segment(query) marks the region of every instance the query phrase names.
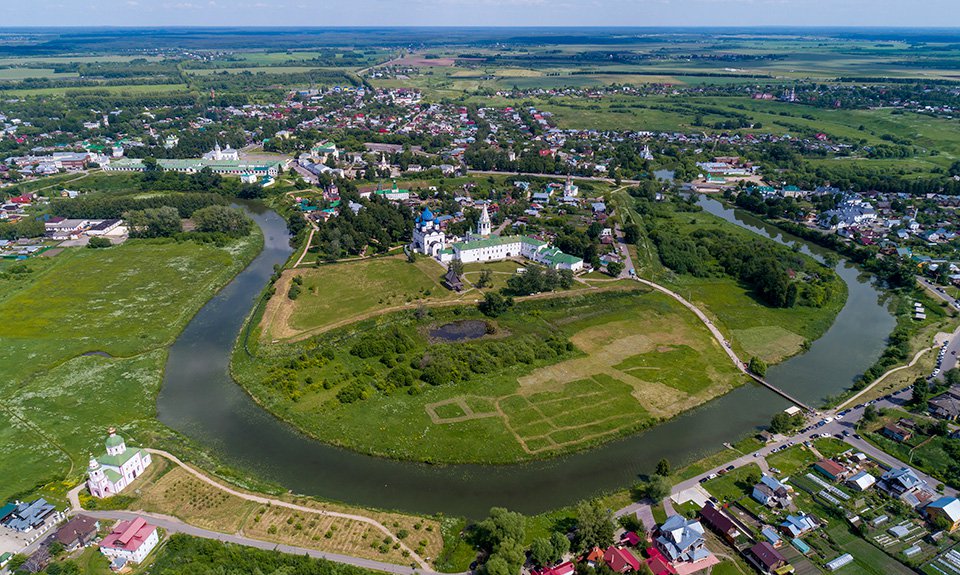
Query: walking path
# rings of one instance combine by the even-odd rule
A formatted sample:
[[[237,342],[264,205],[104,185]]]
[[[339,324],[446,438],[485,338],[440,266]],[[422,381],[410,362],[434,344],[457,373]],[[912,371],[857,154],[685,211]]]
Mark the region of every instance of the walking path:
[[[402,549],[408,552],[411,559],[419,565],[422,572],[429,572],[430,568],[426,561],[418,555],[384,525],[373,519],[364,516],[326,510],[321,510],[280,500],[238,491],[222,484],[203,473],[186,464],[175,456],[165,451],[147,448],[148,452],[165,458],[179,466],[198,479],[230,495],[260,504],[286,508],[301,512],[348,519],[368,524],[376,528],[396,541]],[[85,487],[81,484],[69,492],[68,496],[71,506],[75,512],[83,511],[79,498],[79,492]],[[358,561],[370,561],[360,558],[352,558]],[[414,570],[402,571],[406,573]]]
[[[889,370],[880,376],[866,387],[851,397],[841,404],[837,406],[836,410],[841,410],[847,406],[855,404],[859,398],[869,392],[891,374],[914,366],[924,354],[936,348],[934,347],[927,347],[917,352],[917,353],[909,364],[903,365]]]

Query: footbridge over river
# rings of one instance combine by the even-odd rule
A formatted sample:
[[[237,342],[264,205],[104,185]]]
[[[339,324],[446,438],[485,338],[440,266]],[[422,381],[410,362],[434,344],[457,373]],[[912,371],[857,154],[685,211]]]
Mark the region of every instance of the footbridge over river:
[[[673,298],[694,313],[705,325],[739,370],[754,380],[807,412],[814,412],[815,410],[776,386],[768,382],[748,369],[747,364],[740,359],[733,350],[729,342],[703,311],[677,293],[657,283],[637,277],[633,277],[636,281],[663,293]]]

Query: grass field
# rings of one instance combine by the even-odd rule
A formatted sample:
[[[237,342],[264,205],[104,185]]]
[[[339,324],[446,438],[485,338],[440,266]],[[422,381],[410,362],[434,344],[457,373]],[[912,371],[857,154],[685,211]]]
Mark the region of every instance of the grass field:
[[[40,78],[57,79],[78,77],[77,73],[70,72],[66,73],[58,73],[52,68],[38,68],[16,67],[14,68],[0,68],[0,81],[9,80],[21,80],[31,78]]]
[[[106,92],[110,94],[141,94],[183,92],[188,91],[188,86],[184,84],[131,84],[124,85],[69,87],[45,88],[17,89],[8,89],[0,90],[0,94],[11,97],[37,96],[44,95],[55,95],[82,92]]]
[[[340,322],[361,319],[365,314],[386,308],[394,308],[411,304],[416,301],[440,301],[457,299],[458,295],[444,287],[440,281],[445,269],[432,259],[420,257],[415,264],[408,263],[402,255],[325,265],[320,267],[285,271],[283,277],[277,283],[277,291],[268,304],[261,323],[264,340],[283,339]],[[295,301],[287,297],[294,276],[302,278],[302,293]]]
[[[136,430],[151,423],[155,412],[154,398],[160,384],[167,346],[200,307],[258,251],[261,240],[259,233],[225,249],[191,243],[130,241],[125,245],[105,250],[69,249],[49,260],[31,260],[27,265],[31,273],[0,275],[0,312],[10,320],[0,324],[0,393],[5,399],[0,412],[0,471],[7,479],[0,486],[0,500],[65,477],[76,479],[84,469],[90,452],[100,452],[106,427],[120,426],[136,444]],[[83,355],[95,351],[106,355]]]
[[[513,462],[580,449],[638,430],[702,403],[743,382],[732,364],[696,317],[673,300],[658,293],[639,292],[601,296],[577,296],[553,301],[542,311],[512,313],[497,319],[497,338],[567,336],[579,352],[564,360],[515,366],[477,376],[462,384],[421,387],[417,393],[374,394],[366,400],[344,405],[337,401],[338,386],[308,385],[295,402],[265,384],[276,364],[322,341],[336,341],[345,350],[366,333],[360,326],[325,334],[322,340],[307,340],[297,344],[261,345],[256,362],[235,353],[233,373],[270,410],[318,439],[364,452],[399,458],[446,462]],[[377,360],[362,360],[346,353],[337,355],[337,361],[300,373],[314,382],[334,381],[350,373],[376,373]],[[475,311],[431,309],[430,325],[449,319],[474,317]],[[430,352],[421,327],[404,328],[416,341],[414,354]],[[398,324],[388,315],[369,325]]]

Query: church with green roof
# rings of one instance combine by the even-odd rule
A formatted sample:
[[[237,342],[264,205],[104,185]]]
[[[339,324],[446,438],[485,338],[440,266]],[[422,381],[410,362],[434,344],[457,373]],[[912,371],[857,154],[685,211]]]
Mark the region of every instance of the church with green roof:
[[[99,457],[91,457],[88,468],[88,477],[87,486],[92,496],[100,498],[105,498],[118,494],[125,488],[151,464],[151,457],[148,452],[140,448],[128,448],[123,438],[116,434],[115,430],[111,428],[105,443],[106,454]]]

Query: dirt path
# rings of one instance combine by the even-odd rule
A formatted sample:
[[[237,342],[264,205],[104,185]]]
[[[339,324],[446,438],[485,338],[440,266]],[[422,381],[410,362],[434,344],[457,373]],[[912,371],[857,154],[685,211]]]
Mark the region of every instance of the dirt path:
[[[880,376],[865,388],[836,407],[837,410],[841,410],[848,406],[856,403],[859,398],[869,392],[890,375],[894,373],[914,366],[924,354],[936,348],[934,347],[927,347],[917,352],[917,353],[909,364],[903,365],[889,370]]]
[[[423,570],[430,571],[430,566],[398,537],[385,526],[376,520],[360,515],[325,510],[321,510],[284,501],[238,491],[222,484],[212,478],[188,465],[175,456],[165,451],[147,448],[146,451],[164,458],[179,466],[199,480],[212,486],[228,494],[244,500],[275,507],[282,507],[300,512],[342,518],[364,523],[373,526],[396,541]],[[81,484],[69,492],[68,496],[71,506],[75,512],[83,511],[79,498],[79,493],[86,485]]]

